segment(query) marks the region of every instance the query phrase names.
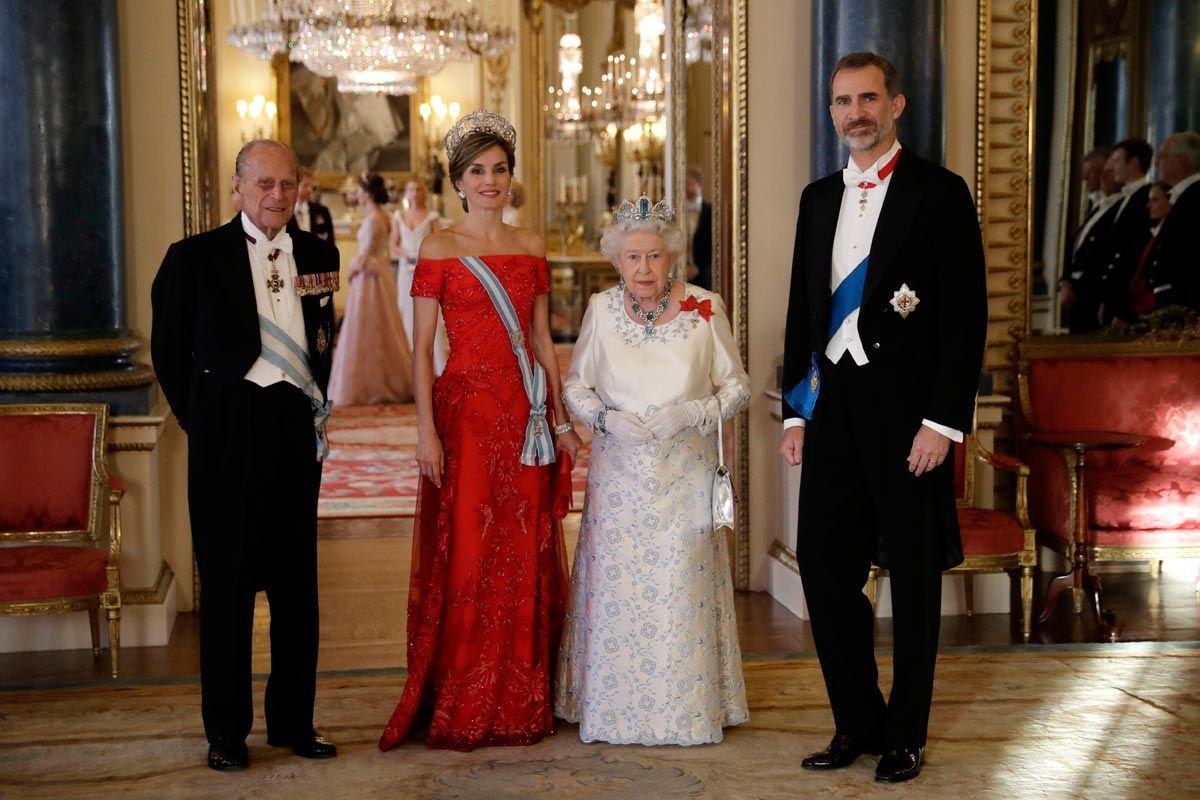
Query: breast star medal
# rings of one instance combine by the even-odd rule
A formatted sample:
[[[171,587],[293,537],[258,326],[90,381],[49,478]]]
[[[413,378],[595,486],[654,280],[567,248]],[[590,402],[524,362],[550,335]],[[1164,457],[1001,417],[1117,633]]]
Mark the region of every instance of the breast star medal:
[[[321,325],[318,329],[316,336],[316,345],[318,354],[323,355],[327,352],[329,343],[325,327]]]
[[[284,282],[279,272],[277,261],[281,251],[275,248],[267,257],[271,270],[270,275],[266,281],[267,288],[273,293],[279,293],[283,286]]]
[[[916,293],[909,288],[906,284],[902,284],[899,290],[894,293],[890,303],[892,307],[903,319],[913,312],[920,301]]]

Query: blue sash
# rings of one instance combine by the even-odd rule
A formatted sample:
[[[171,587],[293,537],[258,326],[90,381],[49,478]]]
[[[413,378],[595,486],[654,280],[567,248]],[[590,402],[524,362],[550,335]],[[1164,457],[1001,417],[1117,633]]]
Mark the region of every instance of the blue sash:
[[[545,372],[540,363],[531,360],[527,351],[518,315],[504,287],[486,264],[478,257],[468,256],[459,259],[479,281],[491,299],[508,333],[511,345],[519,366],[526,394],[530,404],[530,415],[519,463],[530,466],[539,466],[555,462],[555,453],[546,422],[546,400],[547,390]]]
[[[306,351],[278,325],[259,313],[259,322],[262,359],[277,367],[293,380],[309,398],[313,409],[316,440],[316,459],[323,462],[329,451],[326,426],[333,405],[324,399],[312,375]]]
[[[861,306],[869,259],[868,255],[839,284],[833,292],[830,302],[830,322],[827,332],[827,343],[852,313]],[[809,369],[803,380],[784,393],[785,400],[802,418],[811,420],[820,388],[820,376],[817,352],[812,352]]]

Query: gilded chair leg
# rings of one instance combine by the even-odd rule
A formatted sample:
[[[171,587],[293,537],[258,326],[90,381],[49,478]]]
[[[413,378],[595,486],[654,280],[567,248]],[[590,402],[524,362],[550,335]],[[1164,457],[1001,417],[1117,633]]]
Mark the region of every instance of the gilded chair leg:
[[[1033,593],[1033,583],[1034,571],[1032,566],[1025,566],[1021,568],[1020,589],[1022,612],[1022,636],[1024,642],[1029,642],[1031,638],[1032,628]]]
[[[1163,563],[1162,560],[1151,560],[1149,563],[1149,572],[1154,579],[1160,579],[1162,574],[1162,567]]]
[[[879,567],[872,565],[869,572],[866,587],[866,593],[872,607],[873,611],[877,609]]]
[[[109,635],[110,655],[112,677],[117,679],[119,667],[120,629],[120,607],[108,609],[107,611]]]
[[[99,611],[99,606],[93,606],[88,609],[93,654],[94,658],[98,659],[100,655]]]
[[[973,574],[969,573],[963,573],[963,581],[965,601],[965,612],[968,619],[973,619],[973,611],[974,589]]]

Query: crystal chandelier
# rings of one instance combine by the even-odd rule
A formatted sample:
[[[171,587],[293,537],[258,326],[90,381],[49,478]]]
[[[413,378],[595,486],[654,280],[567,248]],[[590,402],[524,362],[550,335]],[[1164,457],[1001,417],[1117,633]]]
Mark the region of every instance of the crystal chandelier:
[[[249,6],[249,11],[237,12],[228,36],[230,43],[268,59],[281,52],[323,77],[336,77],[341,92],[413,93],[418,79],[439,72],[449,61],[466,60],[476,55],[496,56],[516,44],[513,32],[487,22],[479,6],[491,7],[491,1],[465,0],[233,0],[235,9]]]
[[[564,140],[577,140],[590,138],[595,128],[604,126],[603,90],[601,86],[592,87],[581,84],[580,80],[583,70],[583,51],[581,37],[574,31],[575,15],[571,14],[567,19],[568,31],[560,37],[558,53],[558,70],[560,74],[560,86],[549,86],[549,101],[544,110],[548,111],[552,138]]]
[[[706,0],[689,0],[685,7],[684,36],[685,62],[690,65],[701,61],[713,62],[713,48],[714,28],[712,4]]]

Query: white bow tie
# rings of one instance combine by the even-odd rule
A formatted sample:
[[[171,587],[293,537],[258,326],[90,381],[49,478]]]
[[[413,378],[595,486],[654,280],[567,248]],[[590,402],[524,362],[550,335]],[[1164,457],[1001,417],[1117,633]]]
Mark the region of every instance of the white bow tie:
[[[283,230],[274,240],[268,241],[256,239],[252,241],[254,248],[260,257],[266,259],[276,250],[291,254],[293,251],[293,243],[289,234]]]
[[[877,169],[873,167],[861,172],[848,167],[843,169],[842,173],[844,182],[847,187],[857,187],[864,182],[877,185],[881,182],[879,178]]]

